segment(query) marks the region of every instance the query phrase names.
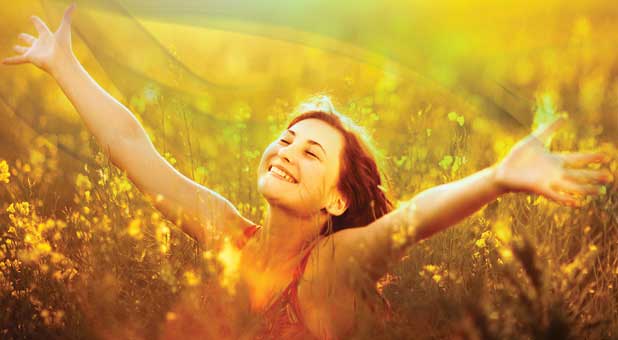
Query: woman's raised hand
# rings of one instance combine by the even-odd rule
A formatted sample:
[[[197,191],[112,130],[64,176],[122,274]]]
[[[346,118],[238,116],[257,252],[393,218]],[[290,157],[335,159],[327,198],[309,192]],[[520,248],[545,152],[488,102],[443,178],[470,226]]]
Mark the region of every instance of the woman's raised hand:
[[[587,168],[588,163],[606,163],[611,159],[601,152],[583,153],[552,153],[547,150],[545,144],[558,127],[564,122],[564,118],[560,117],[547,124],[541,126],[531,134],[517,143],[505,158],[496,165],[496,180],[501,189],[508,192],[527,192],[539,194],[560,203],[572,206],[579,206],[578,196],[600,194],[602,185],[613,181],[613,176],[607,169],[596,170]]]
[[[32,63],[46,72],[51,73],[59,64],[63,62],[72,55],[71,32],[71,17],[76,5],[73,3],[66,9],[61,23],[56,32],[52,32],[42,20],[37,16],[32,16],[31,19],[38,33],[38,38],[26,33],[20,33],[19,38],[28,46],[15,45],[13,50],[19,54],[2,60],[3,64],[12,65],[27,63]]]

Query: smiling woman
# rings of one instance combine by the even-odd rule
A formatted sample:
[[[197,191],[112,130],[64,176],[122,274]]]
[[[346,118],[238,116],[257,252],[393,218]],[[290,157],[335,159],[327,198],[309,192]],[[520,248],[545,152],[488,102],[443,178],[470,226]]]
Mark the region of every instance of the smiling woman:
[[[591,163],[608,162],[602,153],[557,154],[549,152],[544,144],[563,120],[557,119],[542,126],[515,145],[503,160],[468,177],[426,190],[394,210],[383,189],[381,177],[371,146],[362,130],[344,115],[336,111],[329,97],[319,96],[301,105],[298,114],[277,139],[264,150],[257,171],[257,186],[268,205],[264,224],[260,226],[240,214],[231,202],[216,192],[197,183],[177,171],[155,148],[141,125],[131,112],[96,83],[77,60],[71,48],[71,18],[75,5],[66,10],[60,29],[53,33],[39,17],[31,17],[40,37],[22,34],[18,37],[27,45],[13,48],[19,55],[3,60],[5,64],[32,63],[53,76],[113,163],[126,172],[135,185],[146,195],[156,198],[154,205],[205,248],[209,233],[221,232],[228,240],[238,240],[223,247],[224,257],[240,271],[238,286],[246,287],[247,296],[240,294],[227,307],[221,303],[228,301],[213,291],[204,290],[204,313],[181,312],[172,320],[166,337],[178,337],[183,334],[204,338],[345,338],[358,327],[360,312],[377,311],[375,302],[381,302],[375,288],[376,281],[391,269],[411,245],[455,224],[503,194],[510,192],[536,193],[566,205],[577,206],[579,196],[599,193],[602,184],[611,181],[611,175],[604,169],[580,169]],[[258,325],[241,326],[244,319],[224,320],[221,327],[214,327],[205,314],[215,314],[232,307],[244,309],[250,315],[267,321]]]

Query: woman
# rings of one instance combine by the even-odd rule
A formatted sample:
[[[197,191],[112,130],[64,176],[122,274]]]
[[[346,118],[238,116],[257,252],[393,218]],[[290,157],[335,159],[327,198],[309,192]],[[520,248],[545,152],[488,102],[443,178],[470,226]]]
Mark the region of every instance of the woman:
[[[380,174],[368,145],[351,122],[336,112],[327,98],[322,98],[301,109],[301,114],[292,121],[279,139],[271,143],[263,153],[258,170],[258,189],[269,204],[265,225],[261,227],[241,215],[231,203],[217,193],[194,182],[177,171],[157,152],[140,124],[128,109],[103,90],[88,74],[73,54],[71,44],[71,17],[75,4],[66,10],[58,31],[52,33],[42,20],[35,16],[31,18],[39,34],[39,38],[23,33],[18,36],[28,46],[14,46],[18,55],[5,59],[4,64],[32,63],[54,77],[114,164],[124,170],[143,193],[153,198],[155,206],[199,242],[205,244],[216,231],[237,241],[238,248],[242,249],[241,280],[250,289],[249,304],[253,313],[273,313],[275,321],[286,325],[286,336],[297,337],[303,334],[319,338],[341,338],[354,328],[358,308],[366,308],[366,281],[376,282],[396,262],[409,246],[456,223],[504,193],[513,192],[535,193],[570,206],[578,205],[577,196],[598,193],[601,185],[613,179],[607,170],[582,169],[589,163],[609,161],[600,153],[555,154],[547,151],[543,144],[558,127],[561,119],[545,125],[515,145],[508,155],[498,163],[463,179],[424,191],[395,210],[381,189]],[[250,242],[254,233],[262,236]]]

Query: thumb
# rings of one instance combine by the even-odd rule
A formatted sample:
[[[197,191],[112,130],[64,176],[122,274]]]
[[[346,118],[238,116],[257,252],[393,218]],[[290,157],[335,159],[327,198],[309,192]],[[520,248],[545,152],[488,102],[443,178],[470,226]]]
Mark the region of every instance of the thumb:
[[[566,121],[565,117],[561,115],[557,117],[551,121],[540,126],[533,132],[533,135],[540,140],[544,144],[548,141],[557,130],[564,125]]]
[[[68,29],[70,30],[71,22],[72,18],[72,14],[74,11],[76,7],[76,3],[74,2],[65,10],[64,15],[61,24],[58,31],[60,31]]]

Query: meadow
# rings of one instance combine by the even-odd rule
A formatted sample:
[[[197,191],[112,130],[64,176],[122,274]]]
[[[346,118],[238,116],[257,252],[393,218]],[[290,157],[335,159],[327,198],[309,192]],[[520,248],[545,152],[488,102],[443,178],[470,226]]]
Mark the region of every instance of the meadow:
[[[613,158],[607,167],[618,176],[618,78],[615,42],[618,27],[606,2],[579,3],[572,10],[548,15],[556,4],[530,6],[525,26],[510,7],[488,9],[501,24],[487,31],[487,19],[474,14],[486,4],[479,2],[459,16],[449,13],[439,28],[420,18],[418,26],[396,20],[387,28],[412,41],[408,45],[360,29],[354,32],[286,31],[278,26],[219,19],[209,27],[106,12],[86,1],[75,14],[74,51],[82,63],[104,88],[130,108],[146,128],[157,149],[184,174],[227,197],[247,217],[262,224],[266,205],[256,190],[256,171],[262,151],[284,128],[295,106],[319,92],[332,96],[337,109],[367,129],[377,147],[388,194],[398,204],[433,186],[462,178],[496,162],[532,128],[558,114],[568,113],[568,124],[554,136],[550,148],[556,151],[603,150]],[[201,246],[162,216],[100,149],[52,78],[31,65],[0,68],[0,337],[4,339],[55,338],[127,338],[150,339],[162,337],[166,321],[181,317],[173,307],[199,291],[208,281],[220,287],[221,299],[233,293],[237,255],[226,248],[219,252]],[[605,339],[618,338],[618,192],[614,181],[598,197],[586,197],[584,207],[568,208],[534,195],[509,193],[450,229],[413,246],[393,271],[375,286],[389,301],[395,313],[384,325],[359,327],[353,339]],[[26,1],[5,5],[0,40],[0,53],[9,55],[19,32],[33,32],[27,17],[35,12],[56,25],[61,3]],[[401,8],[435,14],[444,8],[400,4]],[[414,41],[418,27],[425,29],[425,40]],[[362,20],[368,13],[350,10],[349,15]],[[251,34],[253,28],[271,35]],[[362,1],[358,8],[373,8]]]

